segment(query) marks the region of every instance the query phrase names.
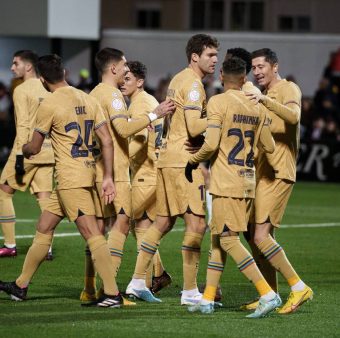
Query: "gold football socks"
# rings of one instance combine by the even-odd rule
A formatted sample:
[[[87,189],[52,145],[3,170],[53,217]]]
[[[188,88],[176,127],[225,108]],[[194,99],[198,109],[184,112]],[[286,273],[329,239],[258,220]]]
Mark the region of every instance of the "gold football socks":
[[[200,255],[200,251],[201,243],[203,238],[203,234],[191,232],[185,232],[183,241],[182,246],[183,270],[183,282],[184,280],[183,290],[192,290],[197,288],[197,274],[199,265]]]
[[[13,203],[13,194],[9,194],[0,189],[0,222],[2,225],[2,230],[4,238],[4,242],[5,246],[13,248],[16,244],[15,237],[15,213]]]
[[[115,279],[117,275],[121,264],[123,253],[124,246],[126,239],[126,235],[117,230],[113,229],[112,229],[109,234],[108,240],[108,244],[111,256],[112,265],[115,271],[114,275]]]
[[[36,230],[36,234],[32,244],[27,253],[22,270],[21,275],[17,278],[16,283],[21,288],[27,287],[34,274],[43,260],[44,260],[50,246],[52,242],[53,234],[43,234],[37,231]]]

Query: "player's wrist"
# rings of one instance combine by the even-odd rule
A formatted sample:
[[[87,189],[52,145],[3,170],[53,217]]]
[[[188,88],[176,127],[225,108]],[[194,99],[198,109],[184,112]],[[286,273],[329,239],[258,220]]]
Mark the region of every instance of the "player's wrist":
[[[152,122],[158,119],[158,117],[156,113],[154,112],[150,112],[152,113],[148,113],[148,117],[150,121],[151,122]]]

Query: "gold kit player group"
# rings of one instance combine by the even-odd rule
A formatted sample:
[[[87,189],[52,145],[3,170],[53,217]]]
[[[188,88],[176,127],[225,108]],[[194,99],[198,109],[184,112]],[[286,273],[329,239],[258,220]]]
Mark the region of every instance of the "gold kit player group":
[[[17,134],[12,152],[1,174],[0,185],[0,219],[4,240],[0,258],[16,256],[14,194],[16,190],[25,191],[28,186],[37,199],[42,213],[36,225],[36,235],[27,253],[21,273],[14,282],[0,282],[0,289],[16,300],[25,300],[29,284],[42,261],[50,256],[54,230],[64,217],[74,222],[86,242],[84,288],[80,295],[81,305],[113,308],[136,305],[130,298],[157,303],[162,301],[154,295],[171,283],[171,278],[164,268],[158,249],[162,239],[173,227],[178,217],[182,217],[185,225],[182,247],[183,269],[183,287],[180,303],[188,306],[188,311],[209,314],[222,305],[218,301],[220,280],[228,254],[234,260],[241,273],[251,281],[259,294],[258,298],[242,305],[240,309],[252,311],[246,318],[260,318],[275,310],[280,314],[294,313],[302,304],[313,298],[313,293],[294,270],[280,244],[275,240],[274,231],[279,227],[296,178],[296,161],[298,152],[301,108],[301,93],[297,85],[280,77],[278,70],[278,58],[274,51],[264,48],[250,53],[241,48],[228,49],[219,76],[224,91],[207,101],[202,79],[209,74],[214,74],[218,61],[219,43],[213,36],[198,34],[190,37],[186,47],[188,66],[173,77],[168,88],[166,100],[160,103],[143,89],[148,69],[139,61],[128,61],[120,50],[105,47],[96,54],[95,63],[102,81],[88,94],[68,85],[61,58],[56,55],[37,56],[33,51],[23,50],[14,54],[12,72],[24,81],[13,91]],[[210,193],[212,197],[212,218],[209,225],[211,246],[203,294],[198,289],[197,278],[202,242],[206,229],[205,180],[199,163],[210,161]],[[134,273],[124,293],[119,292],[116,281],[123,256],[125,240],[130,232],[136,237],[138,253]],[[277,292],[277,270],[292,288],[288,298],[284,304]],[[251,69],[259,89],[246,78]],[[240,240],[239,233],[244,234],[251,250],[247,249]],[[96,273],[100,278],[100,288],[96,288]]]

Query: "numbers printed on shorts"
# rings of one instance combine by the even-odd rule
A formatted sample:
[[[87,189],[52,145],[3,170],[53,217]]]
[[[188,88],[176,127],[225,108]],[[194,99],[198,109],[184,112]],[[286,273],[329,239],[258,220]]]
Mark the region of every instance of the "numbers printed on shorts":
[[[200,190],[201,200],[201,201],[205,201],[205,185],[201,185],[197,188]]]
[[[154,130],[155,130],[156,135],[155,144],[155,148],[160,148],[162,144],[162,138],[161,140],[162,136],[163,128],[162,124],[157,124],[159,125],[156,125]]]
[[[78,131],[78,135],[76,140],[71,149],[71,156],[74,158],[82,157],[86,157],[89,155],[89,151],[92,152],[95,145],[95,141],[90,146],[89,141],[91,132],[93,128],[94,121],[92,120],[86,120],[84,121],[85,125],[84,126],[85,132],[84,139],[81,134],[82,132],[81,128],[78,122],[72,122],[66,125],[65,127],[65,131],[68,132],[72,130],[76,130]]]
[[[241,129],[237,128],[231,128],[228,132],[228,137],[230,136],[234,136],[238,137],[237,143],[234,147],[230,152],[228,156],[228,164],[232,164],[240,166],[244,166],[245,165],[251,168],[254,166],[254,154],[253,150],[254,140],[254,132],[253,130],[249,130],[245,131],[243,136]],[[249,139],[249,141],[251,148],[250,152],[247,154],[245,164],[243,159],[238,159],[236,158],[239,153],[244,149],[244,140],[245,138]]]

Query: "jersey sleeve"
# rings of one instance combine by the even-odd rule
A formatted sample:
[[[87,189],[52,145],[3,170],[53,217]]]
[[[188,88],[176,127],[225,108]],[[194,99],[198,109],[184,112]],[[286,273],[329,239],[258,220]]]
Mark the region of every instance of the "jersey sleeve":
[[[49,134],[52,127],[53,121],[54,116],[53,107],[44,100],[37,110],[36,121],[36,122],[34,130],[44,135],[48,135]]]
[[[299,123],[301,115],[301,92],[295,84],[289,83],[288,84],[283,91],[282,104],[268,96],[264,96],[262,102],[264,106],[268,109],[273,112],[286,122],[290,124],[295,124]]]
[[[221,136],[221,132],[223,120],[222,113],[221,115],[222,110],[218,103],[218,101],[213,98],[211,98],[208,104],[207,109],[208,118],[207,121],[207,129],[204,143],[201,149],[195,154],[190,158],[189,163],[196,163],[200,162],[205,161],[212,157],[219,145]]]
[[[29,141],[30,129],[30,125],[28,107],[28,99],[25,93],[20,90],[20,86],[14,90],[13,98],[16,120],[16,143],[15,145],[17,154],[22,154],[22,146]]]
[[[100,105],[98,102],[95,102],[94,105],[95,114],[94,127],[95,130],[101,127],[102,125],[107,124],[107,122],[105,118],[104,114]]]
[[[122,98],[118,97],[114,97],[111,103],[109,111],[109,116],[113,127],[122,138],[126,138],[132,135],[146,127],[150,122],[150,120],[147,115],[143,115],[135,119],[129,120],[129,118],[125,103]]]
[[[203,110],[203,106],[206,99],[205,92],[202,83],[196,81],[192,81],[187,84],[183,89],[184,101],[183,105],[188,132],[191,137],[195,137],[205,131],[207,127],[207,118],[201,118]]]

